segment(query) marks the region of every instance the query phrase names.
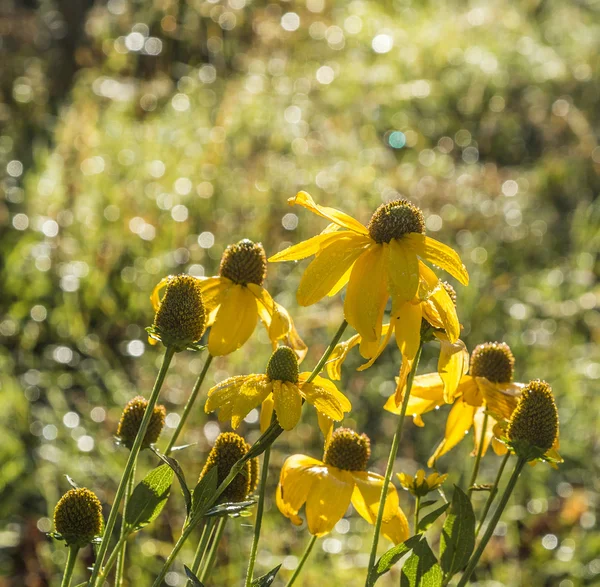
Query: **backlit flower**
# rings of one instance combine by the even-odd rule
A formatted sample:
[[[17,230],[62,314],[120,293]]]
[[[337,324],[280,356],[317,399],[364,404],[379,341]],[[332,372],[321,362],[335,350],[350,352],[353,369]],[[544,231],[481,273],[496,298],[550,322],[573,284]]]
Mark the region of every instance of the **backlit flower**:
[[[448,476],[448,474],[440,474],[436,472],[427,475],[423,469],[419,469],[414,476],[409,475],[405,473],[399,473],[397,476],[402,487],[407,490],[413,495],[417,497],[422,497],[435,490],[441,486]]]
[[[297,513],[306,503],[305,512],[309,532],[316,536],[322,536],[330,532],[338,521],[343,517],[351,503],[359,514],[371,524],[375,524],[384,477],[366,470],[370,452],[370,443],[367,437],[348,429],[341,428],[334,432],[328,444],[322,461],[300,454],[293,455],[286,460],[281,471],[276,497],[278,509],[295,524],[299,525],[303,522]],[[381,533],[397,545],[409,537],[408,522],[400,506],[397,491],[390,482],[387,492]]]
[[[266,369],[266,373],[231,377],[218,384],[209,390],[205,410],[208,413],[219,409],[219,421],[231,420],[231,424],[234,430],[252,409],[262,404],[261,427],[264,431],[270,422],[273,409],[281,426],[285,431],[294,428],[300,419],[303,400],[315,407],[323,422],[340,421],[351,408],[349,400],[328,380],[318,376],[310,383],[305,383],[311,373],[299,373],[297,356],[290,347],[279,347],[273,352]],[[327,428],[324,433],[329,433]]]
[[[102,533],[104,523],[101,504],[94,492],[83,487],[70,490],[61,497],[54,510],[54,525],[57,532],[67,545],[84,546]]]
[[[286,309],[275,301],[263,286],[266,275],[267,262],[264,250],[261,244],[245,239],[226,248],[222,257],[218,276],[206,278],[195,278],[199,284],[207,312],[207,324],[210,328],[208,340],[208,349],[211,355],[218,356],[227,355],[242,346],[250,338],[260,317],[275,348],[280,340],[292,347],[302,359],[306,352],[306,347],[296,331],[292,320]],[[155,309],[160,302],[159,293],[166,283],[166,277],[155,287],[151,299]]]

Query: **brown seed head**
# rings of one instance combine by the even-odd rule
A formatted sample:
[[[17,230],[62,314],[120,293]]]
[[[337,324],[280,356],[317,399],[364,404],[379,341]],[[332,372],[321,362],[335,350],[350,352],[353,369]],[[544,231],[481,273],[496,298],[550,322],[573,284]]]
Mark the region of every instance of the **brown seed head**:
[[[367,228],[372,239],[378,243],[388,243],[393,239],[398,239],[407,234],[412,232],[417,233],[425,233],[425,221],[422,211],[407,200],[403,199],[397,199],[381,205],[377,209],[372,216]]]
[[[94,538],[102,533],[104,521],[103,520],[101,503],[93,492],[85,488],[77,488],[69,491],[61,497],[54,510],[54,525],[57,532],[62,535],[68,545],[84,546]]]
[[[229,245],[224,252],[222,256],[219,272],[221,276],[228,278],[237,284],[244,285],[251,283],[261,286],[266,276],[267,266],[266,255],[262,244],[254,242],[248,239],[244,239],[235,244]]]
[[[514,373],[514,357],[510,348],[506,343],[500,342],[489,342],[477,345],[471,355],[470,368],[470,374],[475,377],[484,377],[494,383],[508,383],[512,381]]]
[[[369,458],[370,458],[370,440],[364,433],[359,435],[357,432],[347,428],[339,428],[334,431],[330,440],[326,448],[323,460],[328,465],[341,469],[351,471],[366,471]]]
[[[143,396],[137,396],[130,400],[126,405],[123,411],[118,425],[117,436],[122,444],[131,449],[135,440],[143,418],[148,402]],[[154,407],[153,411],[141,448],[147,448],[158,440],[164,426],[166,414],[166,407],[159,405]]]

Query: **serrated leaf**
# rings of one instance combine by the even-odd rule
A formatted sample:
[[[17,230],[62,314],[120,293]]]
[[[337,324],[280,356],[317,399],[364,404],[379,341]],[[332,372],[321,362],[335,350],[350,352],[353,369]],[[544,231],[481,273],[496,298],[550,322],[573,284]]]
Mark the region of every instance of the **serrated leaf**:
[[[127,526],[133,530],[138,530],[155,520],[162,510],[169,496],[171,487],[174,477],[173,471],[166,463],[149,472],[146,476],[135,488],[129,500],[125,516],[125,522]]]
[[[383,575],[387,572],[418,543],[420,536],[414,536],[393,547],[384,553],[377,562],[370,575],[369,574],[368,585],[370,587]]]
[[[184,472],[176,459],[163,454],[155,447],[151,447],[154,453],[173,470],[178,479],[185,502],[187,515],[189,516],[192,504],[192,496],[186,482]]]
[[[420,534],[418,543],[413,547],[413,551],[411,555],[404,564],[402,568],[400,584],[401,587],[441,587],[443,578],[441,569],[436,558],[424,536]]]
[[[209,504],[215,493],[217,488],[218,478],[218,471],[216,467],[213,467],[206,473],[193,490],[192,503],[190,517],[195,518],[201,517],[205,514]]]
[[[230,515],[237,514],[245,510],[255,504],[255,500],[247,500],[249,501],[237,502],[229,502],[220,504],[208,510],[204,515],[204,517],[212,517],[222,515]]]
[[[192,587],[204,587],[204,585],[192,571],[185,565],[184,564],[184,568],[186,575],[191,583]]]
[[[269,587],[273,582],[281,566],[281,564],[274,568],[264,575],[256,579],[251,583],[251,587]]]
[[[440,562],[446,581],[466,565],[473,551],[475,543],[475,517],[469,497],[456,485],[449,511],[443,527],[440,543]]]
[[[447,510],[450,504],[446,503],[443,505],[426,515],[419,521],[417,531],[418,533],[424,532]]]

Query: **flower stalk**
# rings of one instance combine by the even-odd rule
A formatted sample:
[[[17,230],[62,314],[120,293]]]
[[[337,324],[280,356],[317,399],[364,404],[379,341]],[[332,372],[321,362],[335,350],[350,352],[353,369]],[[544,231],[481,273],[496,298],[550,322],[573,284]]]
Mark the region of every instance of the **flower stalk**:
[[[212,540],[206,563],[199,578],[201,582],[205,582],[209,577],[215,562],[219,543],[224,532],[226,523],[228,518],[225,514],[216,522],[212,534]]]
[[[214,519],[210,518],[203,526],[201,535],[190,570],[197,576],[200,565],[203,559],[212,530]],[[189,587],[193,587],[192,581],[188,579],[187,586]]]
[[[69,547],[63,578],[61,583],[61,587],[70,587],[72,577],[76,560],[80,547],[74,544]]]
[[[302,571],[305,563],[309,556],[316,541],[317,536],[313,535],[306,548],[299,563],[292,576],[286,585],[286,587],[291,587],[294,583]]]
[[[499,468],[493,485],[490,491],[480,519],[479,525],[478,525],[475,536],[478,536],[487,516],[487,515],[492,504],[498,491],[498,486],[500,481],[506,465],[511,454],[508,450],[503,459]]]
[[[472,473],[468,488],[468,494],[469,498],[471,498],[478,474],[483,453],[486,434],[489,417],[487,411],[484,414],[480,438],[479,440],[477,453],[476,455]]]
[[[127,509],[130,497],[133,491],[135,483],[135,476],[136,466],[134,464],[124,496],[123,503],[122,522],[120,532],[118,554],[117,556],[114,587],[120,587],[122,583],[124,574],[124,567],[126,552],[126,541],[128,536],[127,527],[125,522]]]

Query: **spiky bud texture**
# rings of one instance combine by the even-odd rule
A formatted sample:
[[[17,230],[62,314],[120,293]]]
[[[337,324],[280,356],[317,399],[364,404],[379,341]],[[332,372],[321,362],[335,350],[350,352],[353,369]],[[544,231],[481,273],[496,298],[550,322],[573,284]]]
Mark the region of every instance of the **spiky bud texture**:
[[[83,546],[102,533],[104,523],[102,513],[102,506],[96,495],[91,491],[85,488],[77,488],[69,491],[61,497],[54,510],[54,525],[56,530],[69,546]]]
[[[148,402],[143,396],[136,396],[127,403],[122,413],[117,430],[117,436],[122,444],[131,449],[140,427]],[[165,406],[159,405],[154,407],[153,411],[141,448],[147,448],[158,440],[164,426],[166,414]]]
[[[494,383],[507,383],[512,381],[514,373],[514,365],[515,359],[509,346],[503,342],[489,342],[477,345],[471,355],[470,368],[470,374],[475,377],[484,377]]]
[[[397,199],[381,205],[377,209],[372,216],[367,228],[372,239],[379,243],[388,243],[393,239],[398,239],[407,234],[412,232],[417,233],[425,233],[425,221],[422,211],[407,200],[403,199]]]
[[[245,285],[250,283],[262,285],[266,276],[267,266],[267,262],[265,252],[262,244],[254,242],[248,239],[244,239],[235,244],[228,246],[222,256],[219,272],[221,276],[228,278],[237,284]]]
[[[334,431],[330,440],[326,448],[323,460],[328,465],[341,469],[351,471],[365,471],[370,457],[370,439],[364,434],[360,434],[348,428],[339,428]]]
[[[297,355],[292,349],[286,346],[279,346],[272,354],[267,365],[266,372],[267,376],[272,380],[276,380],[285,381],[297,384],[299,376],[299,369]]]

